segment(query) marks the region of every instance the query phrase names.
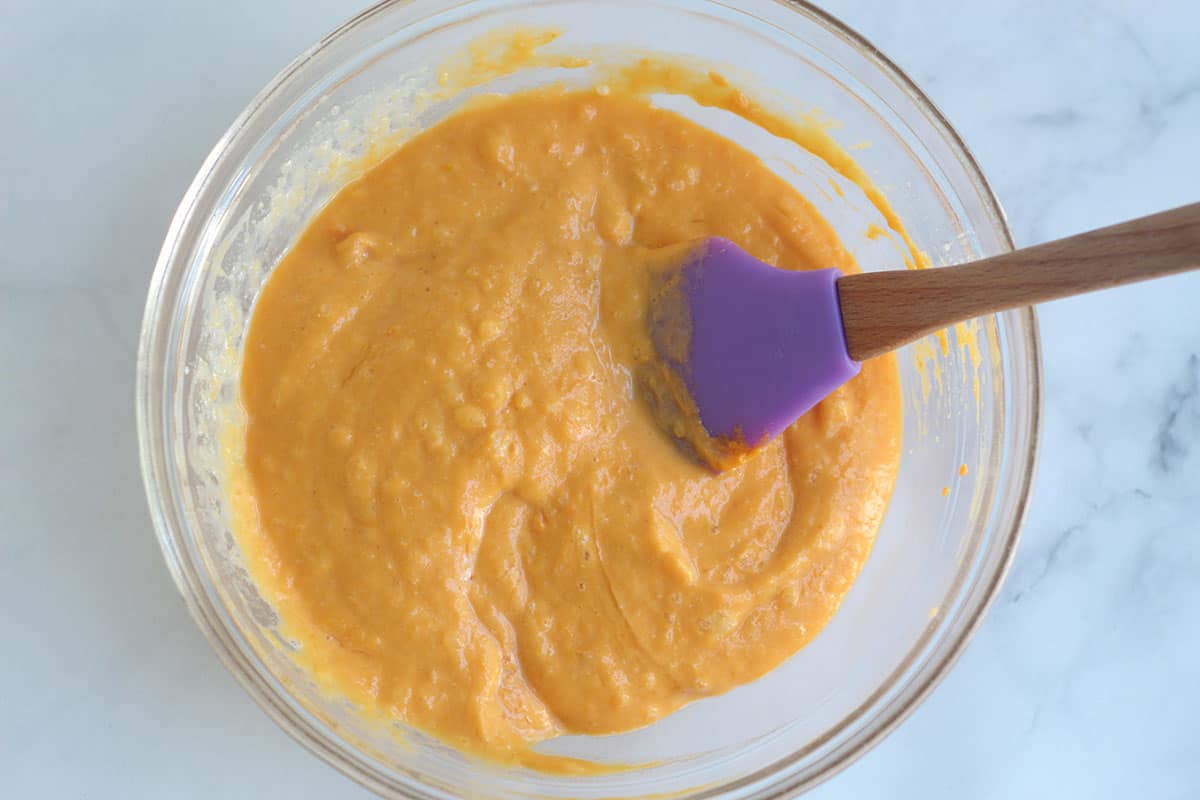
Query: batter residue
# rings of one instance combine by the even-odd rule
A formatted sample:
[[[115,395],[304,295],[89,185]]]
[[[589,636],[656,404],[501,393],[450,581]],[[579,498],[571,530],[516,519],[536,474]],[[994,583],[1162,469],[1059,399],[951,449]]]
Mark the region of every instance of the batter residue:
[[[802,647],[829,621],[866,559],[892,489],[900,453],[901,407],[897,368],[891,357],[865,363],[862,373],[738,468],[716,475],[682,457],[637,396],[635,372],[652,353],[646,330],[647,269],[665,248],[705,236],[725,236],[767,263],[796,268],[855,267],[832,230],[807,201],[750,153],[682,117],[620,93],[557,91],[520,95],[469,108],[423,133],[341,192],[313,222],[272,275],[258,302],[244,349],[243,402],[247,416],[246,466],[257,513],[245,525],[261,561],[256,575],[317,674],[366,708],[400,719],[478,754],[553,769],[563,763],[533,754],[529,744],[565,732],[604,734],[645,725],[692,701],[760,677]]]

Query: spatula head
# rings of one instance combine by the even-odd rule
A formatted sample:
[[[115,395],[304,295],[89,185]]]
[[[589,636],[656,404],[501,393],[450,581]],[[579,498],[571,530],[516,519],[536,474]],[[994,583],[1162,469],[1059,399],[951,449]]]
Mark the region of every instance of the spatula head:
[[[725,239],[710,238],[682,251],[681,262],[656,274],[648,322],[659,361],[641,375],[657,418],[682,446],[716,470],[727,469],[776,436],[835,389],[857,374],[861,366],[848,356],[836,287],[838,270],[792,271],[765,265]]]

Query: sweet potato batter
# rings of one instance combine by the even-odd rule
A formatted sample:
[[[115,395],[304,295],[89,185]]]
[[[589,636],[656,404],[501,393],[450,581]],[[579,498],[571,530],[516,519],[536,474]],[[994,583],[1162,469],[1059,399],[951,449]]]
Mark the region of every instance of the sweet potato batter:
[[[746,150],[683,118],[621,93],[555,92],[521,95],[470,108],[423,133],[341,192],[313,222],[273,274],[259,300],[244,349],[243,402],[247,416],[246,463],[254,505],[259,577],[317,676],[366,707],[487,757],[555,768],[528,745],[562,732],[609,733],[645,725],[698,698],[720,693],[765,674],[813,638],[832,616],[867,557],[892,489],[899,457],[901,402],[895,361],[880,358],[745,464],[718,475],[685,459],[649,415],[633,376],[651,352],[646,326],[647,271],[669,246],[707,235],[725,236],[766,262],[799,268],[855,267],[833,232],[807,201]]]

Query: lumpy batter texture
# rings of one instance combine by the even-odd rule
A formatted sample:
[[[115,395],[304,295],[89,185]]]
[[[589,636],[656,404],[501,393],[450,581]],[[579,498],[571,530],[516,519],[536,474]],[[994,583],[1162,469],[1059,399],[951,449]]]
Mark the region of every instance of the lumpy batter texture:
[[[760,677],[802,647],[829,621],[867,557],[891,491],[898,463],[901,408],[896,364],[889,357],[865,363],[862,373],[738,468],[717,475],[682,456],[639,398],[636,374],[652,355],[646,326],[648,274],[674,246],[705,236],[725,236],[764,261],[793,268],[854,267],[851,258],[811,205],[749,152],[693,123],[632,96],[558,92],[515,96],[465,110],[418,136],[336,196],[273,273],[258,302],[244,349],[245,460],[255,512],[247,522],[258,578],[320,678],[360,703],[483,756],[555,768],[528,745],[563,732],[602,734],[646,725],[684,704]]]

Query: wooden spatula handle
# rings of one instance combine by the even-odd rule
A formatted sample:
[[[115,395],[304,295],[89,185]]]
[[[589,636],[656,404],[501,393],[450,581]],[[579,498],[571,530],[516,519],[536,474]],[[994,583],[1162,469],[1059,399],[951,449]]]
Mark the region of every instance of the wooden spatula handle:
[[[956,267],[922,270],[902,270],[848,275],[838,280],[837,286],[849,354],[859,361],[879,355],[960,321],[1014,308],[1180,272],[1200,268],[1200,203]]]

